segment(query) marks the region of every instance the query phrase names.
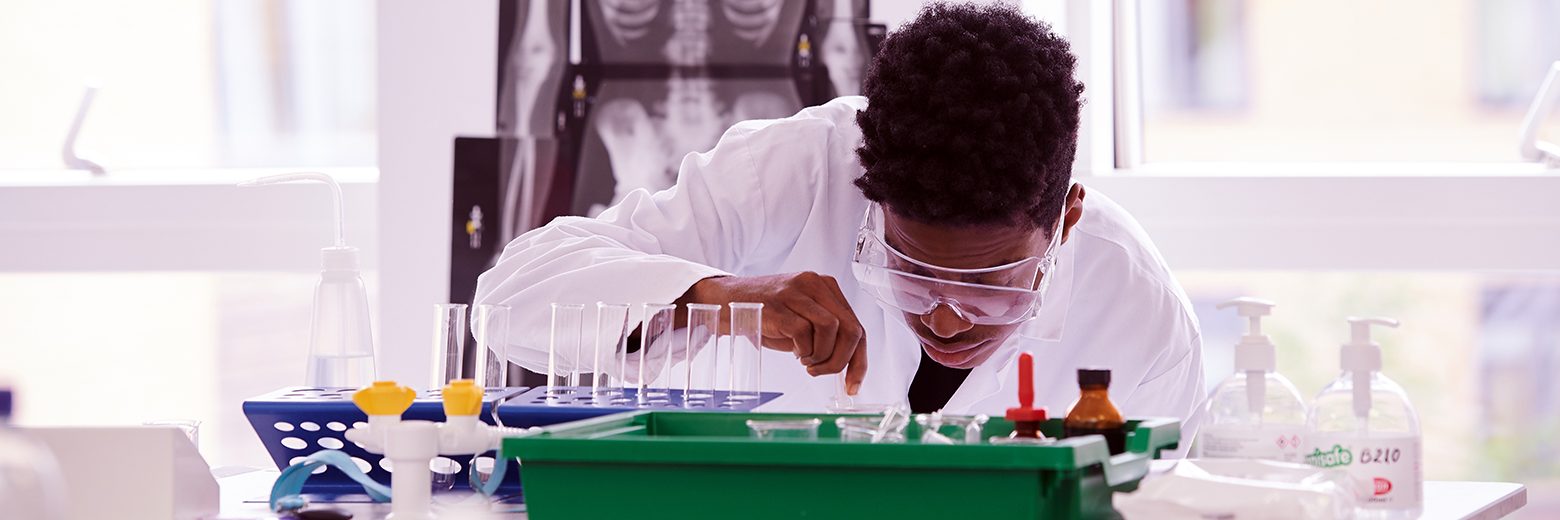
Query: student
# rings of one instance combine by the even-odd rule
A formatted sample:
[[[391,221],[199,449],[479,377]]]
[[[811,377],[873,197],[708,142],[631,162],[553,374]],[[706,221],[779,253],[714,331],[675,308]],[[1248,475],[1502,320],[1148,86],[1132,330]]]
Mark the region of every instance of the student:
[[[1074,79],[1075,60],[1066,41],[1011,6],[933,5],[886,39],[866,74],[864,97],[843,97],[784,119],[743,122],[728,130],[713,150],[684,158],[674,187],[657,193],[636,192],[596,218],[562,217],[513,241],[478,283],[476,302],[511,306],[511,358],[532,371],[545,371],[550,303],[764,303],[764,389],[786,393],[768,409],[820,411],[841,383],[862,403],[909,402],[916,411],[999,414],[1015,402],[1015,361],[1022,350],[1036,357],[1037,401],[1059,416],[1077,395],[1076,368],[1103,367],[1113,370],[1112,396],[1127,415],[1190,418],[1203,395],[1200,334],[1189,303],[1146,234],[1125,210],[1071,179],[1083,86]],[[564,368],[589,364],[559,352]],[[665,348],[633,354],[662,361]],[[1196,433],[1190,420],[1182,436]]]

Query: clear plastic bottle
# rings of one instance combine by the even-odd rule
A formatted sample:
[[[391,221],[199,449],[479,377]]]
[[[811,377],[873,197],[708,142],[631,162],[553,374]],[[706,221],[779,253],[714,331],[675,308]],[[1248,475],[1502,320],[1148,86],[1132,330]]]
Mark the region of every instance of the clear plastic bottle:
[[[311,333],[310,357],[305,385],[322,388],[338,387],[357,388],[370,384],[375,378],[375,356],[372,339],[366,291],[358,269],[357,249],[345,246],[325,248],[322,254],[323,268],[315,293]]]
[[[11,431],[10,420],[12,405],[12,392],[7,388],[0,388],[0,518],[18,518],[50,520],[65,519],[68,510],[64,495],[65,489],[52,453],[45,447]]]
[[[1306,428],[1306,407],[1298,391],[1288,379],[1276,372],[1276,348],[1270,338],[1261,331],[1261,318],[1270,314],[1274,303],[1252,298],[1238,298],[1220,304],[1219,309],[1235,307],[1241,316],[1249,319],[1249,330],[1236,346],[1234,355],[1236,372],[1220,383],[1206,403],[1206,421],[1199,432],[1195,446],[1199,458],[1253,458],[1297,463],[1301,461],[1301,451]]]
[[[341,189],[331,176],[315,172],[301,172],[267,176],[239,183],[241,187],[260,186],[305,181],[325,183],[331,189],[335,214],[334,246],[322,249],[322,268],[320,280],[315,289],[309,356],[304,385],[320,388],[342,387],[357,388],[369,385],[375,378],[375,355],[366,289],[360,274],[358,249],[345,244],[343,201]]]
[[[1352,339],[1342,350],[1341,376],[1319,393],[1308,416],[1309,433],[1306,462],[1319,467],[1340,468],[1353,475],[1361,488],[1357,491],[1360,501],[1357,519],[1410,519],[1419,517],[1423,508],[1422,445],[1418,417],[1403,389],[1381,372],[1381,348],[1370,339],[1370,326],[1375,325],[1398,326],[1396,321],[1383,318],[1349,318]]]

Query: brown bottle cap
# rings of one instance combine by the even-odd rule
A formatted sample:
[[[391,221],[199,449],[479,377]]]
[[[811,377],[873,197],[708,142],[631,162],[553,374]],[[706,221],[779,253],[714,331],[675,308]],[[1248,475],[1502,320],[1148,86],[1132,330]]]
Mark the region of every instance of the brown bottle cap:
[[[1078,380],[1080,386],[1109,386],[1111,381],[1111,371],[1107,369],[1093,369],[1081,368],[1077,370]]]

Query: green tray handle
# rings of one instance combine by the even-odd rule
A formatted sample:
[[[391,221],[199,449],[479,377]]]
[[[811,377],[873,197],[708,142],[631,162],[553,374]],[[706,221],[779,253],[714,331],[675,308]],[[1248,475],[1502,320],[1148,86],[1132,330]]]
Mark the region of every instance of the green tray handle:
[[[1137,420],[1126,441],[1126,452],[1113,456],[1109,455],[1107,444],[1097,439],[1063,439],[1057,443],[1062,446],[1075,442],[1082,445],[1074,447],[1075,457],[1080,466],[1089,465],[1097,461],[1101,464],[1106,484],[1116,491],[1129,491],[1135,489],[1140,480],[1147,475],[1151,460],[1156,458],[1158,449],[1174,449],[1179,443],[1179,425],[1177,419],[1161,418]]]

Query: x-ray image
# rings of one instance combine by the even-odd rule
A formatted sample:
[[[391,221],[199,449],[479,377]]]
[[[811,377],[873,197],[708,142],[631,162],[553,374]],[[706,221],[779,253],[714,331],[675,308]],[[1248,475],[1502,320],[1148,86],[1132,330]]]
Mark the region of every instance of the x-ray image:
[[[604,82],[598,93],[584,133],[573,205],[575,214],[594,216],[622,199],[636,188],[657,191],[673,185],[679,163],[687,153],[707,151],[712,148],[727,128],[739,121],[785,117],[795,113],[802,106],[789,79],[751,80],[675,76],[666,80],[624,80]]]
[[[837,0],[821,0],[817,17],[822,28],[823,37],[818,52],[818,58],[827,71],[833,96],[861,95],[862,91],[862,78],[871,54],[868,42],[867,25],[864,21],[866,8],[865,1]]]
[[[867,23],[868,0],[499,0],[495,136],[457,138],[451,228],[450,302],[470,301],[478,275],[489,268],[507,243],[527,231],[562,215],[596,216],[636,190],[658,191],[673,186],[681,162],[688,153],[710,151],[728,128],[743,120],[781,118],[837,96],[859,94],[864,71],[883,29]]]
[[[728,65],[760,65],[784,67],[790,64],[798,29],[808,2],[776,0],[600,0],[584,2],[593,37],[594,52],[586,52],[602,64],[668,64],[678,66]]]
[[[559,128],[555,114],[558,95],[567,65],[569,3],[565,1],[531,0],[517,0],[511,5],[513,14],[500,24],[500,71],[496,126],[499,135],[523,137],[544,137],[554,135]]]

